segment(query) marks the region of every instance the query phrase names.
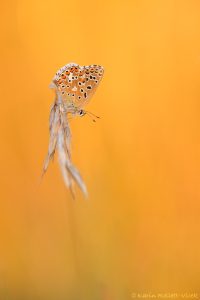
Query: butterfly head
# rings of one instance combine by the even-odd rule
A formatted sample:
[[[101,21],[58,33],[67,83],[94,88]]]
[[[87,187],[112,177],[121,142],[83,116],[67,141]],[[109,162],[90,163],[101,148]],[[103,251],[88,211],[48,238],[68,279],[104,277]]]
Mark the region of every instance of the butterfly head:
[[[80,109],[78,112],[80,117],[82,117],[87,113],[82,109]]]

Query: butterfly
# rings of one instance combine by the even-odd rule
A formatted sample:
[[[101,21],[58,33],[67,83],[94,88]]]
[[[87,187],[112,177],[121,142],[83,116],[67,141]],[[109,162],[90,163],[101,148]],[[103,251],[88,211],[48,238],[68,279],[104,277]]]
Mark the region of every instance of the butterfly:
[[[57,71],[49,87],[54,89],[56,95],[54,104],[53,104],[50,112],[49,125],[50,136],[48,152],[43,168],[43,174],[45,173],[48,167],[49,163],[53,158],[57,149],[61,172],[65,183],[70,190],[74,198],[74,187],[73,189],[74,182],[79,186],[85,196],[87,195],[87,190],[84,182],[79,172],[72,163],[71,158],[71,133],[69,125],[69,119],[68,114],[72,114],[72,116],[84,116],[85,114],[99,118],[90,112],[82,109],[87,104],[92,97],[98,86],[104,74],[104,70],[102,66],[98,65],[81,66],[75,63],[69,63]]]
[[[92,97],[96,90],[102,78],[104,73],[104,69],[102,66],[98,65],[81,66],[75,63],[69,63],[63,67],[59,70],[58,70],[51,83],[50,87],[57,89],[57,93],[68,113],[72,113],[73,115],[77,115],[82,116],[88,113],[81,108],[86,105]]]

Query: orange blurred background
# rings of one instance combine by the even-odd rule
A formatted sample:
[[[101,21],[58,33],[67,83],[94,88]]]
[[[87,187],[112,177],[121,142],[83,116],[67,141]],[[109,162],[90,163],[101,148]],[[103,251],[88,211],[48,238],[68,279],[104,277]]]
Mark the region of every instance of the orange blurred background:
[[[1,238],[0,257],[0,300],[26,299],[71,300],[83,299],[92,300],[130,300],[135,292],[183,293],[200,292],[200,217],[200,136],[199,100],[200,50],[200,2],[196,0],[170,0],[164,1],[154,0],[66,1],[13,0],[1,3],[1,114],[0,118],[1,144],[0,233]],[[48,144],[48,118],[50,106],[54,99],[54,95],[48,86],[57,69],[72,61],[82,65],[99,64],[105,66],[105,76],[87,109],[102,117],[95,125],[89,118],[76,118],[71,123],[73,138],[73,159],[84,178],[89,190],[89,199],[85,201],[78,189],[76,202],[72,199],[65,187],[56,162],[51,165],[40,186],[40,176]]]

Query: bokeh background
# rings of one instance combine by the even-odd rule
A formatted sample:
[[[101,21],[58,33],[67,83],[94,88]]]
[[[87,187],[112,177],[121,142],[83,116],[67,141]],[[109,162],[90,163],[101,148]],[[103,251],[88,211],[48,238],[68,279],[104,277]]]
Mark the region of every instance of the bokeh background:
[[[12,0],[1,2],[0,18],[1,26],[1,101],[0,120],[1,136],[0,159],[1,180],[0,199],[0,300],[65,300],[122,300],[131,299],[134,293],[167,293],[200,292],[200,217],[200,101],[200,38],[200,2],[196,0],[99,0],[95,1]],[[48,86],[56,70],[71,61],[84,65],[101,63],[105,68],[105,76],[87,109],[102,117],[95,125],[88,117],[74,119],[71,123],[73,138],[73,159],[83,175],[89,191],[89,199],[85,200],[78,190],[75,202],[64,186],[56,161],[50,167],[44,179],[40,184],[41,171],[48,144],[48,118],[50,106],[55,96]]]

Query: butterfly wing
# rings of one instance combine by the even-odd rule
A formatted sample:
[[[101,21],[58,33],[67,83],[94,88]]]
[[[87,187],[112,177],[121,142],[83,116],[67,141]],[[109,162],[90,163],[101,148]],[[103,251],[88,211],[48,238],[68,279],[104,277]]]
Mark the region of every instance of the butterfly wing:
[[[103,76],[104,71],[102,66],[97,65],[81,66],[74,63],[72,63],[65,66],[59,70],[53,80],[53,81],[60,93],[62,97],[63,102],[68,105],[73,104],[76,108],[80,108],[87,104],[92,97],[98,86]]]

